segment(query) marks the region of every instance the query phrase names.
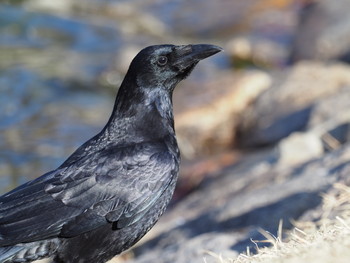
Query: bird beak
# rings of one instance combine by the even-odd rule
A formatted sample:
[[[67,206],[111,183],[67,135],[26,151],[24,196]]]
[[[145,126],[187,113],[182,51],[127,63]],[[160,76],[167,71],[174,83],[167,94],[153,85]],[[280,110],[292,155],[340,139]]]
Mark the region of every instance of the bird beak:
[[[199,44],[195,45],[187,45],[175,46],[175,50],[176,61],[173,65],[177,67],[181,70],[192,66],[196,64],[201,60],[211,56],[223,50],[221,47],[213,45],[205,44]]]

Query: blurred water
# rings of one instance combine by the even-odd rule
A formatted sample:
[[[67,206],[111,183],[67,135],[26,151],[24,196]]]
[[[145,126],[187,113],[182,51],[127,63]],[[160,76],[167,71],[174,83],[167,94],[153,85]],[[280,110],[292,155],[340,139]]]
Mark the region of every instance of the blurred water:
[[[99,26],[88,21],[59,16],[52,14],[28,11],[23,5],[12,6],[0,4],[0,193],[12,187],[29,179],[35,178],[43,173],[56,167],[78,146],[98,131],[108,117],[113,100],[104,92],[95,88],[96,80],[100,74],[114,62],[114,55],[117,51],[121,42],[117,28],[106,25]]]
[[[87,91],[83,92],[66,89],[64,84],[40,79],[35,73],[19,69],[6,71],[0,78],[0,159],[1,191],[35,177],[58,166],[73,150],[99,130],[108,117],[113,101],[105,95],[97,95]]]
[[[7,45],[13,47],[13,45],[26,48],[33,47],[42,48],[51,45],[65,46],[70,49],[83,52],[94,52],[109,51],[115,49],[121,41],[118,38],[118,33],[115,28],[103,26],[100,26],[76,19],[60,17],[53,15],[34,12],[30,12],[20,7],[16,6],[0,5],[0,24],[1,30],[0,43],[3,47]]]

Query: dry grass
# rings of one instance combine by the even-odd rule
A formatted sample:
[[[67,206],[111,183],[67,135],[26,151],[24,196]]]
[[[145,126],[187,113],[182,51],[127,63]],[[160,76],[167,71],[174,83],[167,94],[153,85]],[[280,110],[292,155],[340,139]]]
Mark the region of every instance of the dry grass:
[[[321,219],[316,222],[295,222],[295,228],[286,234],[287,238],[282,241],[282,221],[279,227],[278,236],[276,237],[265,231],[260,231],[267,240],[257,241],[252,241],[256,246],[258,253],[253,255],[248,251],[239,255],[236,259],[232,259],[224,258],[219,255],[208,252],[212,257],[216,258],[216,262],[221,263],[253,263],[257,262],[262,263],[299,263],[303,262],[312,263],[341,263],[350,262],[350,187],[340,184],[335,184],[333,189],[327,194],[323,195],[323,214]],[[260,248],[261,243],[270,243],[272,247],[266,248]]]

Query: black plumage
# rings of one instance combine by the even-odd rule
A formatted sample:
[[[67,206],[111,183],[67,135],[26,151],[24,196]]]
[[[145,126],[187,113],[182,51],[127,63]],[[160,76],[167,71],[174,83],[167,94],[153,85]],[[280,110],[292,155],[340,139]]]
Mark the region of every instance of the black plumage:
[[[81,146],[58,168],[34,180],[22,185],[0,197],[0,262],[27,262],[51,256],[53,262],[72,263],[87,262],[102,263],[135,244],[156,222],[167,206],[173,193],[178,175],[180,157],[175,135],[172,107],[172,93],[177,83],[186,77],[200,60],[219,52],[221,48],[211,45],[188,45],[184,46],[161,45],[144,48],[133,60],[118,93],[113,111],[108,122],[102,131]]]

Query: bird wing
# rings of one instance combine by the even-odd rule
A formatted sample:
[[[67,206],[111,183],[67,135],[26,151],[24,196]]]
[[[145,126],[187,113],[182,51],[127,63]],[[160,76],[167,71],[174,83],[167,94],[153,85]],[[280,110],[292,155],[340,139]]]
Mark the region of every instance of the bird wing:
[[[19,187],[0,198],[0,246],[9,245],[21,242],[28,242],[57,236],[69,237],[81,234],[110,222],[115,222],[118,229],[135,222],[155,203],[172,181],[176,179],[178,163],[176,159],[169,151],[164,143],[142,143],[121,147],[112,147],[100,151],[91,156],[86,156],[68,167],[62,167],[35,180]]]

